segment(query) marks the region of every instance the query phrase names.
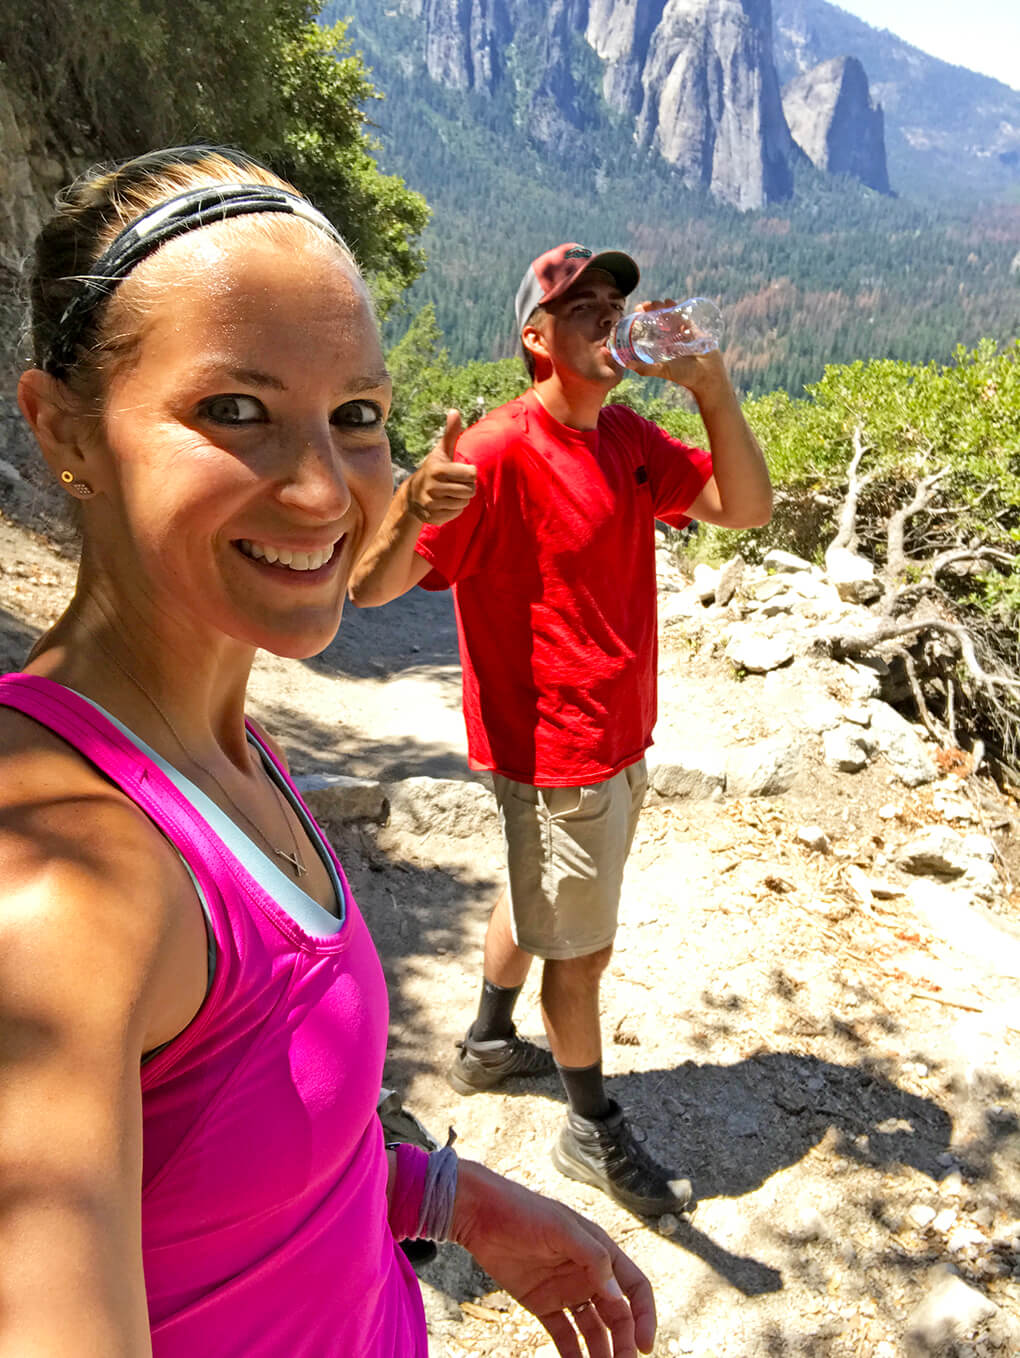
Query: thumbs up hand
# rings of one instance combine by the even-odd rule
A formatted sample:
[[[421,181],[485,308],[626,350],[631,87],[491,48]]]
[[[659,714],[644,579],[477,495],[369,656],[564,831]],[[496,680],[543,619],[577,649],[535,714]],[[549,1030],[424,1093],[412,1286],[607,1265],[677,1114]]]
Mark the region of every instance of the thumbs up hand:
[[[461,417],[457,410],[448,411],[444,432],[432,450],[406,483],[406,504],[409,512],[426,524],[441,524],[456,518],[471,500],[476,488],[477,469],[473,466],[453,461],[454,449],[462,429]]]

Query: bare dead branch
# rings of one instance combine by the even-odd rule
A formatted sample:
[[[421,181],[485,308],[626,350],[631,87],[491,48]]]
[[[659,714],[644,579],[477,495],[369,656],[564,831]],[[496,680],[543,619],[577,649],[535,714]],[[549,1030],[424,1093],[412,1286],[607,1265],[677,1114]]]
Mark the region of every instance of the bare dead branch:
[[[939,619],[927,618],[900,624],[893,624],[887,621],[869,629],[828,638],[834,651],[846,656],[860,655],[886,641],[924,630],[930,630],[953,636],[959,645],[961,656],[972,677],[990,693],[997,686],[1020,694],[1020,681],[1000,675],[989,674],[978,661],[972,635],[964,626]]]
[[[847,548],[852,550],[856,547],[857,539],[855,529],[857,505],[861,489],[872,479],[871,473],[859,478],[858,471],[862,460],[867,450],[863,442],[862,426],[856,425],[853,432],[853,440],[854,454],[847,471],[848,489],[841,512],[836,534],[829,546],[833,548]]]
[[[936,721],[929,710],[920,684],[918,680],[913,658],[905,648],[900,653],[903,659],[910,687],[921,721],[931,736],[941,745],[949,743],[955,744],[951,731]]]
[[[884,574],[887,584],[892,588],[905,577],[909,561],[906,555],[904,544],[906,523],[928,505],[938,482],[951,470],[947,465],[918,482],[911,500],[890,516],[887,531],[887,554]]]
[[[1017,557],[1008,552],[986,546],[975,548],[960,548],[941,553],[934,559],[926,573],[926,578],[933,579],[942,570],[960,561],[971,561],[992,560],[1007,564],[1020,564]]]

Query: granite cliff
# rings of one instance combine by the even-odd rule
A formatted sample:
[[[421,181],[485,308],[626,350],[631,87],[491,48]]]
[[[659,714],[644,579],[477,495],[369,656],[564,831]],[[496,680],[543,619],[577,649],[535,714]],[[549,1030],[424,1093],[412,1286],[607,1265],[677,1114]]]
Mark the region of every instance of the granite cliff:
[[[571,133],[595,134],[607,115],[631,122],[636,145],[656,151],[689,182],[744,210],[791,196],[794,166],[802,155],[787,129],[772,50],[772,0],[475,0],[404,0],[401,13],[418,21],[420,49],[428,76],[448,88],[493,94],[511,84],[521,124],[535,143],[560,150]]]
[[[794,79],[782,91],[783,108],[793,138],[817,168],[830,173],[847,174],[881,193],[890,193],[884,141],[884,119],[881,107],[872,104],[867,76],[861,63],[853,56],[826,60]]]

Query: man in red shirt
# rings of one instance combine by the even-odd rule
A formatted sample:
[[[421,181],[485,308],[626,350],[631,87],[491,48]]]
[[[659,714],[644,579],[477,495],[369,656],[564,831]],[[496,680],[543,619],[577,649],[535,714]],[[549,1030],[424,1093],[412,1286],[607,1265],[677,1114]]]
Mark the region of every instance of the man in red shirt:
[[[604,404],[623,374],[605,343],[640,275],[629,255],[567,243],[544,253],[528,269],[516,298],[517,327],[533,387],[461,434],[459,415],[451,411],[441,442],[398,490],[385,522],[354,573],[350,595],[358,605],[380,605],[413,587],[454,590],[463,674],[463,701],[471,767],[491,770],[507,847],[508,885],[493,908],[486,939],[481,1003],[447,1078],[464,1095],[492,1088],[508,1077],[559,1072],[570,1106],[552,1157],[562,1172],[602,1189],[643,1216],[681,1210],[691,1200],[691,1185],[651,1159],[603,1082],[598,1000],[600,980],[612,953],[622,875],[646,786],[644,758],[656,716],[656,600],[654,520],[680,526],[692,518],[734,528],[763,524],[772,512],[769,476],[718,351],[635,369],[688,388],[699,406],[711,452],[688,447],[626,407]],[[534,955],[543,958],[542,1013],[551,1053],[517,1036],[511,1012]]]

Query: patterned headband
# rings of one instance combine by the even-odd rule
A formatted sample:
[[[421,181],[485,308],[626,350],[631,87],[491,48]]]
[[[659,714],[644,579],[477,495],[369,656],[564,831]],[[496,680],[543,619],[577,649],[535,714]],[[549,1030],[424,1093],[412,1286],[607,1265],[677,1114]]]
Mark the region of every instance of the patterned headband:
[[[75,351],[94,311],[136,266],[170,240],[204,226],[238,216],[266,212],[281,212],[300,217],[318,227],[350,255],[349,247],[327,218],[302,197],[283,189],[255,183],[208,186],[174,196],[147,211],[119,233],[87,274],[77,280],[79,285],[61,317],[42,367],[55,377],[64,378],[73,364]]]

